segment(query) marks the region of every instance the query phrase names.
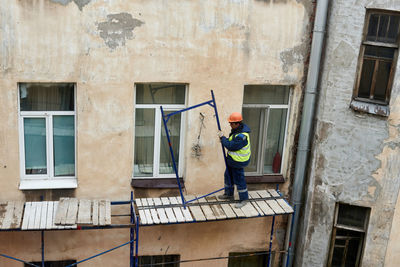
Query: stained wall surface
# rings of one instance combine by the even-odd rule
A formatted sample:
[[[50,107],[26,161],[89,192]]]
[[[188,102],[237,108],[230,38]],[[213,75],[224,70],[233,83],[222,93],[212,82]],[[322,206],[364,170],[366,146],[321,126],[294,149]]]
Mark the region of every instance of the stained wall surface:
[[[214,89],[224,133],[230,130],[225,120],[232,111],[241,111],[244,84],[287,85],[291,87],[291,101],[287,142],[284,153],[283,174],[287,181],[281,188],[284,193],[288,193],[294,145],[306,60],[308,56],[310,20],[313,9],[312,1],[281,0],[155,1],[44,0],[26,1],[2,1],[0,8],[0,201],[17,200],[38,200],[41,195],[46,200],[67,196],[98,199],[127,200],[130,196],[133,167],[134,135],[134,83],[157,82],[187,83],[188,87],[186,105],[191,106],[210,99],[210,90]],[[20,179],[18,86],[19,82],[70,82],[76,84],[76,160],[78,189],[58,190],[19,190]],[[203,224],[199,227],[210,234],[204,235],[194,226],[175,226],[143,230],[144,253],[148,255],[164,254],[168,246],[174,246],[169,252],[181,252],[186,259],[210,255],[227,255],[228,251],[261,250],[266,248],[269,219],[255,219],[238,222],[222,223]],[[224,164],[216,134],[216,126],[212,111],[206,107],[199,109],[206,115],[207,123],[202,136],[202,157],[198,159],[191,156],[191,145],[196,142],[199,129],[198,112],[187,113],[185,124],[184,161],[183,173],[187,193],[208,193],[223,186]],[[126,230],[117,230],[115,234],[110,231],[95,231],[87,233],[69,233],[53,232],[45,235],[51,247],[45,252],[51,260],[66,259],[73,254],[80,258],[98,249],[88,241],[93,237],[102,249],[127,241]],[[23,254],[28,261],[40,259],[39,233],[0,233],[0,251],[21,256],[21,244],[28,249]],[[177,232],[183,236],[189,236],[192,240],[181,239],[175,247],[173,238],[167,238],[163,246],[159,245],[158,236],[174,237]],[[285,219],[281,219],[275,246],[282,246]],[[165,191],[143,191],[139,193],[146,196],[161,196]],[[128,249],[116,253],[126,267]],[[211,237],[220,249],[207,248],[206,238]],[[82,266],[98,266],[95,261]],[[6,259],[0,259],[0,265],[5,264]]]
[[[330,2],[325,54],[320,78],[319,101],[316,121],[309,180],[306,196],[306,207],[296,259],[296,266],[326,266],[331,238],[336,202],[367,207],[371,209],[361,266],[395,266],[399,259],[396,233],[400,222],[398,216],[394,216],[397,207],[400,182],[399,129],[400,80],[399,71],[400,65],[398,60],[396,68],[389,107],[390,115],[386,117],[353,111],[350,107],[355,84],[357,68],[366,10],[375,8],[396,11],[400,11],[400,1],[350,1],[344,0]]]

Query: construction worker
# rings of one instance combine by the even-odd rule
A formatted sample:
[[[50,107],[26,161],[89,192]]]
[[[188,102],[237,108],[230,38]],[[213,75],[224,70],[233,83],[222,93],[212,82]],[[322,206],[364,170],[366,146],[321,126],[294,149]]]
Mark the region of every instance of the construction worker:
[[[247,125],[243,123],[243,119],[241,113],[235,112],[230,115],[228,120],[231,127],[231,133],[229,134],[229,138],[225,137],[220,130],[217,134],[223,146],[228,150],[226,159],[227,165],[224,176],[224,180],[225,184],[224,189],[225,190],[223,195],[218,196],[219,199],[224,200],[228,199],[233,201],[234,188],[234,184],[236,185],[240,200],[240,202],[235,205],[236,208],[240,208],[246,205],[248,201],[248,192],[244,174],[244,168],[249,164],[251,152],[250,147],[250,136],[249,138],[250,129]]]

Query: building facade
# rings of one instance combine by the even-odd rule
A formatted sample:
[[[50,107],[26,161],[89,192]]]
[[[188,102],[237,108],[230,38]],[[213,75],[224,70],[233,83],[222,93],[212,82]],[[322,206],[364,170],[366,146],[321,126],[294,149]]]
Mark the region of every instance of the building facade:
[[[178,193],[161,119],[160,104],[169,112],[210,100],[210,89],[214,91],[224,134],[230,131],[226,118],[234,111],[242,112],[246,123],[252,128],[252,160],[246,172],[250,189],[275,188],[279,182],[281,192],[288,197],[291,182],[296,138],[308,56],[314,2],[305,0],[142,1],[14,0],[0,4],[0,126],[0,201],[25,201],[58,200],[61,196],[92,199],[129,200],[131,191],[138,197],[178,196]],[[153,257],[178,254],[180,260],[220,257],[226,257],[233,253],[242,253],[268,250],[272,217],[253,219],[148,227],[141,231],[139,255]],[[213,111],[206,106],[175,117],[169,123],[170,133],[177,156],[176,162],[187,194],[195,195],[208,193],[223,187],[224,164]],[[129,230],[124,229],[81,231],[73,230],[45,231],[45,261],[77,261],[130,240]],[[11,231],[0,233],[0,252],[30,262],[41,261],[40,232]],[[86,266],[127,266],[129,262],[129,248],[125,247],[82,264]],[[284,247],[287,217],[277,217],[272,250],[277,251],[274,264],[279,265]],[[219,260],[189,263],[185,266],[227,266],[228,258]],[[22,266],[20,262],[0,257],[0,266]]]
[[[400,174],[399,133],[400,82],[398,57],[399,39],[400,3],[396,1],[331,1],[328,15],[326,44],[320,76],[319,97],[315,122],[315,133],[309,169],[309,176],[306,191],[305,209],[295,261],[298,266],[398,266],[398,233],[399,224],[398,207],[399,178]]]

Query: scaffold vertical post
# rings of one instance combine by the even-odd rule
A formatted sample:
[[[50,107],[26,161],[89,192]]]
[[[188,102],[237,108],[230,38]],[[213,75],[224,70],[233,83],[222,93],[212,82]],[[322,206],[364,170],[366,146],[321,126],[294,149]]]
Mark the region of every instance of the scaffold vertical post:
[[[134,228],[132,227],[132,223],[133,225],[135,221],[134,218],[135,214],[133,214],[133,191],[131,191],[130,208],[130,225],[131,223],[130,231],[130,267],[132,267],[134,266],[133,249],[134,243],[133,245],[134,233]],[[136,225],[135,226],[136,228]]]
[[[43,267],[45,266],[44,253],[44,232],[42,229],[41,234],[41,260],[42,258],[41,262],[41,266]]]
[[[135,267],[138,267],[139,266],[138,259],[138,254],[139,238],[139,226],[140,220],[139,216],[134,215],[136,216],[136,234],[135,243],[136,241],[135,248]]]
[[[269,251],[268,256],[267,267],[269,267],[271,263],[271,257],[272,249],[272,245],[274,230],[275,218],[275,214],[272,219],[271,232],[270,236]]]
[[[181,185],[179,180],[179,176],[178,171],[176,165],[174,154],[172,147],[172,146],[168,129],[167,125],[167,121],[165,119],[165,115],[162,106],[160,106],[164,127],[166,134],[168,142],[170,152],[172,159],[173,166],[175,173],[179,189],[182,201],[184,208],[186,208],[185,202]]]

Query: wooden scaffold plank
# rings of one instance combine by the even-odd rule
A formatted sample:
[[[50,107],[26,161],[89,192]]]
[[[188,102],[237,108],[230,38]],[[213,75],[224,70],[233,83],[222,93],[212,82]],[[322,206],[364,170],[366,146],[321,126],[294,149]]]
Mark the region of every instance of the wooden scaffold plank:
[[[34,221],[33,227],[29,229],[35,229],[35,230],[40,228],[40,222],[42,206],[42,202],[36,202],[36,204],[35,208],[36,206]]]
[[[283,208],[286,213],[293,213],[294,211],[292,207],[283,199],[278,199],[275,201],[277,201],[279,205]]]
[[[22,223],[21,230],[24,230],[28,229],[29,220],[31,211],[32,202],[26,202],[25,205],[23,218]]]
[[[207,220],[216,220],[216,216],[214,215],[212,210],[211,209],[209,205],[202,205],[200,206]]]
[[[185,219],[183,215],[180,207],[174,207],[171,209],[173,209],[177,222],[185,222]]]
[[[139,209],[138,212],[139,212],[140,224],[145,225],[147,224],[147,218],[143,209]]]
[[[52,229],[53,222],[54,216],[53,218],[54,208],[54,201],[49,201],[47,207],[46,225],[46,229]]]
[[[180,208],[182,212],[182,213],[184,216],[186,222],[192,222],[193,220],[193,218],[190,212],[188,207],[186,207],[186,209],[182,207]]]
[[[151,209],[150,210],[152,217],[152,219],[155,225],[156,224],[160,224],[160,220],[158,216],[157,211],[153,208]]]
[[[269,194],[273,197],[280,197],[281,195],[274,189],[268,189]]]
[[[42,204],[41,213],[40,224],[39,229],[46,229],[47,219],[47,215],[48,203],[47,201],[43,201]]]
[[[250,217],[257,217],[259,214],[256,209],[255,209],[251,203],[247,203],[246,205],[241,208],[241,209],[245,215],[245,216],[249,218]]]
[[[266,200],[267,203],[276,214],[284,214],[285,212],[276,201],[277,200]]]
[[[167,215],[168,221],[170,223],[175,223],[177,222],[177,218],[176,220],[175,215],[172,209],[173,208],[165,208],[165,211]]]
[[[229,204],[221,204],[221,207],[225,213],[228,219],[229,218],[236,218],[237,216],[235,212],[234,212]]]
[[[69,199],[67,198],[60,198],[60,199],[57,205],[56,213],[55,218],[54,220],[55,224],[65,224],[65,222],[68,210],[69,203]]]
[[[265,201],[261,200],[257,200],[255,203],[258,205],[266,216],[275,215],[275,212],[269,207]]]
[[[100,200],[99,203],[99,224],[100,226],[104,226],[106,223],[106,201],[104,200]]]
[[[3,215],[3,218],[0,218],[0,229],[9,229],[11,225],[14,212],[15,202],[13,201],[9,201],[5,207],[5,211]]]
[[[92,224],[95,226],[99,225],[99,201],[97,200],[93,200],[92,205]]]
[[[260,190],[256,191],[261,197],[262,198],[271,198],[271,196],[268,192],[267,190]]]
[[[20,228],[21,224],[24,207],[24,202],[20,201],[16,201],[15,203],[14,210],[14,214],[9,229],[16,229]]]
[[[160,217],[160,222],[163,224],[165,224],[169,222],[167,216],[166,216],[164,208],[157,208],[156,210],[158,214],[159,219]]]
[[[105,203],[105,225],[111,225],[111,204],[110,200],[106,200]]]
[[[193,216],[196,221],[206,221],[206,218],[203,213],[200,207],[198,206],[189,206],[189,208]]]
[[[214,214],[217,220],[226,219],[227,217],[227,216],[224,211],[221,207],[220,205],[210,205],[210,207]]]
[[[72,225],[76,223],[78,208],[78,200],[75,198],[70,198],[69,201],[68,209],[66,217],[65,222],[64,224],[68,225]]]
[[[92,223],[91,216],[92,203],[90,200],[86,199],[80,199],[79,201],[78,216],[77,223],[80,224],[90,224]]]
[[[246,217],[246,216],[241,209],[236,208],[234,203],[231,203],[230,206],[237,216],[237,217],[241,218],[239,217]]]

